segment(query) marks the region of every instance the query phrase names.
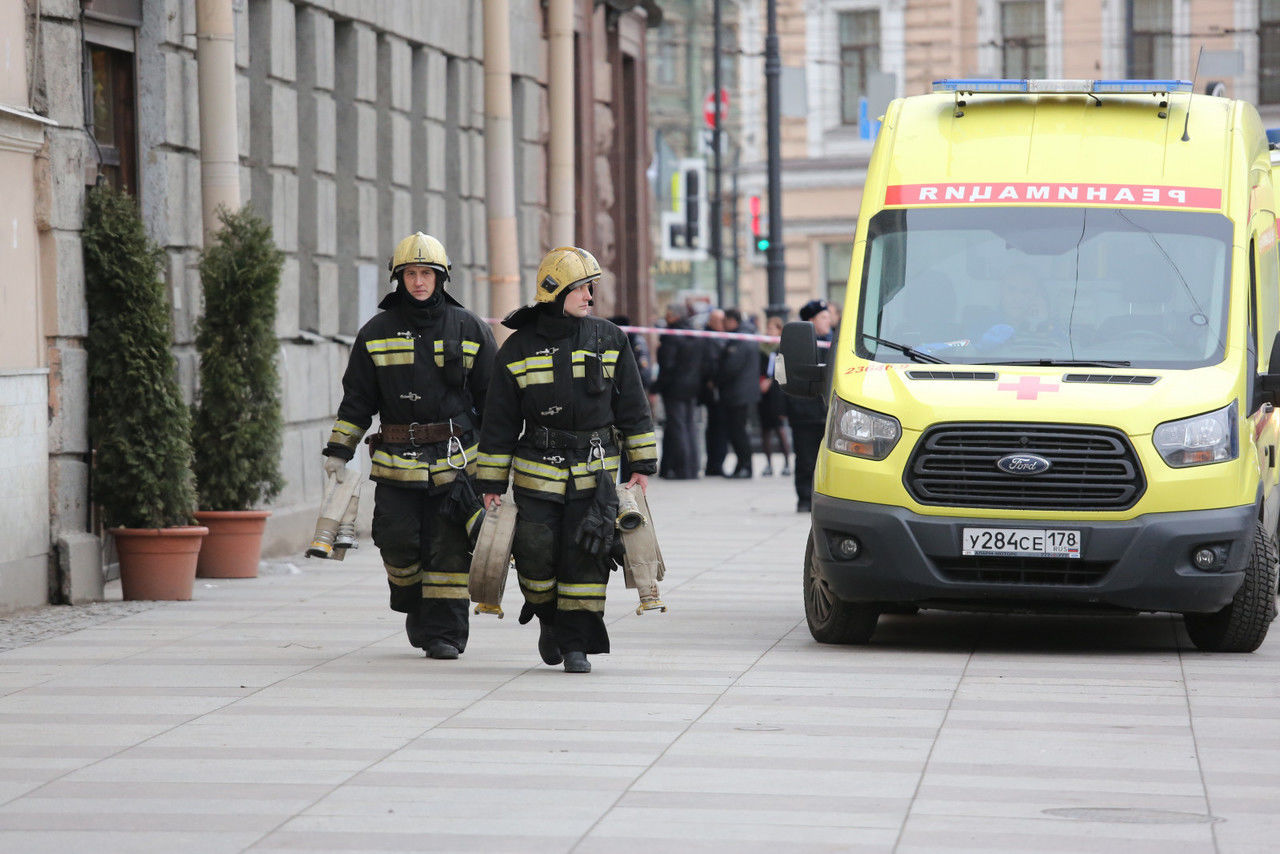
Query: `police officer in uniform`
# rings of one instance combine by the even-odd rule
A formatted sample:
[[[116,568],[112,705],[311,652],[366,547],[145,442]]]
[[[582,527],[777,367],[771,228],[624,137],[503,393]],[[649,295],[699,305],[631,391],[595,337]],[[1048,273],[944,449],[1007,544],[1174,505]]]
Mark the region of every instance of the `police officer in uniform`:
[[[591,316],[592,296],[602,270],[591,253],[576,247],[559,247],[546,254],[538,268],[535,303],[512,312],[502,323],[515,331],[499,350],[487,401],[479,451],[478,480],[487,508],[499,503],[511,477],[519,508],[513,550],[519,583],[525,602],[519,619],[523,625],[536,616],[540,620],[539,651],[547,665],[563,664],[567,672],[590,672],[589,654],[609,652],[609,639],[603,619],[606,585],[616,552],[616,476],[623,453],[631,464],[630,484],[646,490],[648,476],[656,470],[657,451],[648,402],[626,334],[608,321]]]
[[[376,484],[372,534],[386,567],[391,610],[405,613],[408,641],[434,659],[457,659],[468,639],[468,578],[470,543],[467,528],[476,529],[482,513],[474,484],[479,431],[496,348],[491,329],[444,290],[451,268],[442,243],[420,231],[400,241],[389,264],[394,290],[378,304],[381,311],[359,329],[343,379],[344,395],[324,454],[326,472],[339,477],[356,476],[344,469],[376,413],[381,419],[379,431],[365,440],[371,445],[371,478]]]

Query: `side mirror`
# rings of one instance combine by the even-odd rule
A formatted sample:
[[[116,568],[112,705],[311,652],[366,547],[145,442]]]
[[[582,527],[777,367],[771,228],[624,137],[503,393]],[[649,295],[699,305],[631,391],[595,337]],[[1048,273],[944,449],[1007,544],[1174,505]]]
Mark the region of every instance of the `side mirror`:
[[[785,325],[781,334],[778,363],[775,369],[775,377],[786,394],[794,396],[816,398],[823,396],[826,365],[822,361],[813,324],[807,321],[792,321]]]
[[[1257,375],[1257,388],[1260,393],[1260,400],[1265,403],[1275,404],[1280,403],[1280,333],[1277,333],[1271,348],[1268,369],[1268,373]]]

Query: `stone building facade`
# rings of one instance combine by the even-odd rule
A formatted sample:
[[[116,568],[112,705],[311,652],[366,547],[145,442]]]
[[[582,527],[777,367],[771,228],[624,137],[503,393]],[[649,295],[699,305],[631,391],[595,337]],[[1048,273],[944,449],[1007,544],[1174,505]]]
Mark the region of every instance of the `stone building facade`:
[[[86,317],[80,235],[86,188],[101,177],[137,194],[149,232],[164,249],[181,385],[193,400],[199,371],[192,340],[202,301],[197,264],[203,240],[194,0],[11,0],[0,5],[4,69],[0,80],[0,258],[7,273],[0,294],[7,330],[0,338],[0,471],[11,486],[0,499],[0,540],[0,612],[26,606],[97,599],[114,558],[89,501],[93,438],[87,432]],[[277,244],[287,254],[276,320],[285,423],[282,466],[287,485],[273,505],[265,547],[272,554],[299,553],[310,535],[321,495],[320,456],[337,405],[349,344],[387,289],[386,260],[399,237],[419,229],[443,239],[453,264],[452,292],[483,316],[489,312],[484,123],[483,3],[477,0],[230,0],[234,8],[241,196],[272,223]],[[576,0],[577,241],[596,250],[616,289],[602,288],[602,309],[625,306],[644,319],[650,315],[648,221],[645,39],[660,13],[655,2]],[[541,0],[510,0],[510,45],[519,258],[527,292],[548,238],[546,20]]]

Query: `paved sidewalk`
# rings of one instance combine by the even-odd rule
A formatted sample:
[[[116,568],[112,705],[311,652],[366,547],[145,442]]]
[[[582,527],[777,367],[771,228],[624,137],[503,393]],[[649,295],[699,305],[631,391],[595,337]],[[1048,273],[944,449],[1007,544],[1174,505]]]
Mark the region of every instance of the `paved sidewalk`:
[[[885,618],[870,648],[814,644],[803,620],[800,561],[809,518],[796,514],[789,482],[777,477],[750,481],[653,482],[651,497],[669,567],[664,593],[670,612],[634,615],[634,593],[612,580],[608,615],[615,653],[592,657],[596,672],[578,676],[539,663],[534,626],[517,626],[518,590],[508,583],[507,619],[473,617],[469,650],[454,663],[428,660],[404,641],[402,619],[388,611],[380,562],[369,542],[344,563],[299,560],[254,580],[198,581],[194,602],[161,604],[0,652],[0,850],[7,852],[465,851],[628,852],[690,851],[1253,852],[1280,847],[1280,630],[1253,656],[1195,653],[1174,618],[1042,618],[945,614]]]

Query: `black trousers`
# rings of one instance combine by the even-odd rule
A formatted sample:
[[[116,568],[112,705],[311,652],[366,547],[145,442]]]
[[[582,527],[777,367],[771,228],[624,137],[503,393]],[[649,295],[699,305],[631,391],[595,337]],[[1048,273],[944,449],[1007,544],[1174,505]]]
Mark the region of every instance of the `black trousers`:
[[[729,445],[725,411],[725,407],[718,402],[706,404],[707,420],[705,431],[706,457],[706,474],[710,476],[718,476],[723,474],[723,468]]]
[[[562,652],[609,653],[610,645],[604,618],[605,592],[612,563],[607,555],[594,556],[578,547],[575,536],[584,515],[594,499],[591,494],[560,503],[521,494],[513,548],[518,580],[525,602],[518,621],[523,625],[535,617],[554,626],[555,636]]]
[[[825,427],[823,423],[791,423],[795,458],[794,480],[797,497],[803,501],[811,498],[813,487],[813,477],[817,457]]]
[[[696,478],[700,472],[699,455],[694,419],[697,403],[691,399],[676,398],[663,395],[663,404],[666,416],[663,444],[663,456],[660,468],[662,476],[685,479]]]
[[[406,628],[415,644],[423,646],[430,639],[441,639],[464,651],[468,637],[470,543],[464,527],[444,519],[439,512],[445,493],[430,495],[424,490],[406,488],[379,483],[376,487],[371,535],[381,554],[387,575],[391,610],[407,614]]]
[[[742,471],[751,472],[753,468],[752,459],[752,450],[747,428],[750,408],[749,403],[739,405],[723,405],[724,427],[736,457],[735,466],[735,472]]]

